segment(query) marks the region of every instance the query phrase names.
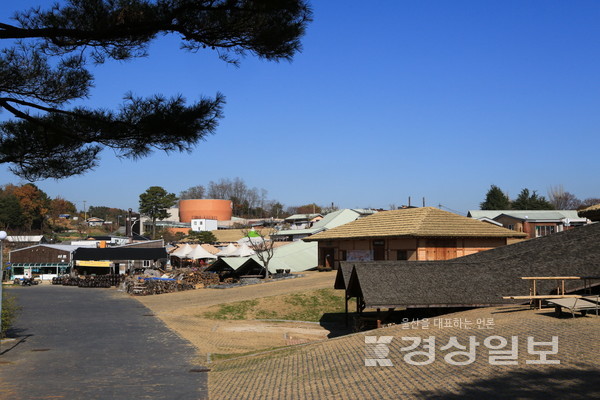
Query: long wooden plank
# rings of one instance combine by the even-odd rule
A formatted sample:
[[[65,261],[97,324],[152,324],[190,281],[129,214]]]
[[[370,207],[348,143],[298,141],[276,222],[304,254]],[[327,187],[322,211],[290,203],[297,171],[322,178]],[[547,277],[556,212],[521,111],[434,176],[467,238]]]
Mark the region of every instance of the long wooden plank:
[[[521,279],[528,280],[573,280],[592,279],[600,279],[600,277],[588,277],[568,276],[561,276],[551,277],[546,276],[542,277],[521,277]]]
[[[506,299],[551,299],[570,298],[580,298],[583,296],[579,295],[530,295],[528,296],[504,296],[501,298]]]

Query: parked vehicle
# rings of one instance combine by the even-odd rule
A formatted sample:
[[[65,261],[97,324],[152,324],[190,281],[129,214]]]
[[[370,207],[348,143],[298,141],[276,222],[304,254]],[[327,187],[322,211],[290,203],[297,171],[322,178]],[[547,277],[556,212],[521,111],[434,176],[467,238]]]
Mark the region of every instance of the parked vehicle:
[[[31,278],[26,278],[28,277],[24,278],[20,278],[22,279],[16,278],[15,277],[14,284],[15,284],[23,286],[29,286],[36,285],[40,282],[36,281],[33,277]]]

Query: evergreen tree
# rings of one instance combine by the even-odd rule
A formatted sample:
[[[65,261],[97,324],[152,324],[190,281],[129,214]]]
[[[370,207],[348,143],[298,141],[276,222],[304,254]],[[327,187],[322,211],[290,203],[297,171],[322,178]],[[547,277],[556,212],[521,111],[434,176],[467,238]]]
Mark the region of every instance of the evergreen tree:
[[[179,35],[182,41],[181,48],[194,52],[206,49],[214,51],[226,62],[236,64],[246,54],[269,60],[289,60],[301,49],[300,40],[311,17],[311,10],[304,0],[64,0],[48,9],[36,8],[16,14],[14,24],[0,23],[0,38],[8,45],[0,53],[0,110],[5,110],[15,118],[0,124],[0,163],[10,163],[12,172],[27,179],[61,178],[83,173],[97,165],[98,153],[104,148],[112,148],[119,156],[133,158],[145,156],[155,149],[167,151],[187,151],[215,130],[221,116],[225,98],[218,92],[214,98],[202,98],[189,105],[182,96],[168,98],[158,95],[142,98],[127,93],[124,103],[115,110],[95,109],[84,107],[66,108],[68,103],[87,97],[93,84],[93,76],[87,68],[88,60],[98,64],[110,59],[123,61],[146,55],[150,44],[154,39],[165,34]]]
[[[491,184],[491,187],[486,194],[486,198],[484,202],[480,203],[480,210],[507,210],[511,208],[510,198],[497,186]]]
[[[176,204],[177,198],[175,194],[167,192],[164,188],[157,186],[152,186],[139,196],[139,210],[140,214],[149,217],[152,221],[153,232],[151,237],[155,238],[156,234],[156,220],[162,220],[170,216],[167,210]]]
[[[0,194],[0,227],[5,230],[12,230],[23,227],[26,222],[20,204],[19,200],[13,193],[9,193],[1,189]]]
[[[187,237],[188,239],[199,242],[200,243],[213,243],[217,242],[217,238],[216,237],[213,233],[209,231],[205,231],[197,232],[190,230]]]
[[[517,198],[512,202],[512,208],[516,210],[551,210],[555,207],[549,202],[548,202],[544,196],[539,196],[535,190],[531,193],[528,188],[524,188],[519,194]]]

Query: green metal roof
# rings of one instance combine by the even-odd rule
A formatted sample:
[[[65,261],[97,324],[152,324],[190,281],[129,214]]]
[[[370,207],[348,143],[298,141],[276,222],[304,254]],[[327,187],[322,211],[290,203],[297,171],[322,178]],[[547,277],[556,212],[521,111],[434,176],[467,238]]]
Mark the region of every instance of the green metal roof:
[[[9,265],[12,267],[67,267],[70,265],[67,263],[14,263]]]
[[[503,214],[507,216],[519,219],[538,220],[549,220],[558,221],[567,218],[572,220],[576,219],[580,219],[577,210],[469,210],[468,215],[475,219],[486,218],[493,219]]]

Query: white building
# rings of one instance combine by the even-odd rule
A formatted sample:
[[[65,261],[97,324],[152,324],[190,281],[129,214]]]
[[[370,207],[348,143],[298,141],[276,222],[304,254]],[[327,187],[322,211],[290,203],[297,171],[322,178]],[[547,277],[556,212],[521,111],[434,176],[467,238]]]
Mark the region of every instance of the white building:
[[[191,222],[191,227],[192,231],[196,232],[217,230],[218,228],[218,221],[215,219],[192,219]]]

